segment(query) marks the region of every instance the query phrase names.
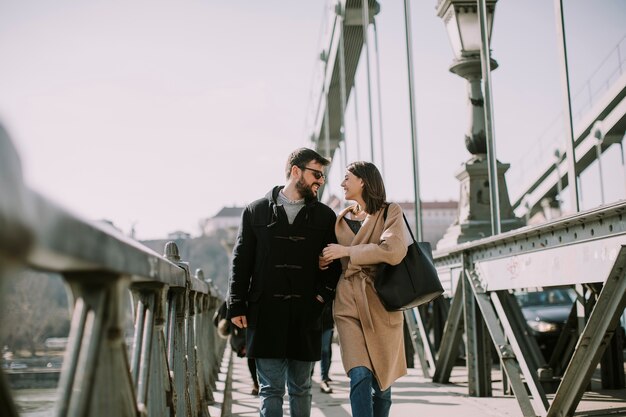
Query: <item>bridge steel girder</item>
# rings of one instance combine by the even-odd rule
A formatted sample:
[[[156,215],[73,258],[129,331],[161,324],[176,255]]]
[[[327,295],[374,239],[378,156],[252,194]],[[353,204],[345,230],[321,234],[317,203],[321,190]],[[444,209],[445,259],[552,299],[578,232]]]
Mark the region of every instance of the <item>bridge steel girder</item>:
[[[527,354],[529,350],[525,335],[520,332],[510,321],[504,306],[502,292],[498,291],[489,294],[499,322],[508,342],[508,344],[517,359],[517,362],[525,383],[532,396],[532,402],[535,408],[540,411],[538,415],[544,416],[549,405],[544,391],[542,386],[539,382],[537,373],[538,367],[534,362],[534,357],[528,358]]]
[[[349,100],[350,94],[354,86],[356,72],[363,48],[363,22],[361,9],[363,0],[345,0],[345,18],[335,14],[326,50],[326,65],[322,85],[318,87],[315,118],[311,137],[316,151],[325,156],[326,149],[325,140],[326,123],[328,126],[330,145],[329,154],[332,159],[341,139],[341,125],[342,117],[341,92],[340,43],[340,32],[343,31],[345,64],[346,105]],[[374,16],[379,12],[380,6],[376,0],[367,0],[369,8],[369,20],[368,24],[373,22]],[[328,91],[328,100],[325,100],[326,91]],[[328,122],[325,116],[328,109]]]
[[[433,381],[439,383],[448,383],[457,355],[463,333],[464,325],[463,314],[464,308],[463,299],[464,297],[462,285],[458,285],[454,294],[445,324],[442,339],[439,349],[433,377]]]
[[[613,265],[586,325],[578,340],[572,359],[571,359],[548,412],[547,417],[560,417],[573,415],[588,383],[620,321],[620,317],[626,306],[626,245],[623,245],[620,250]]]
[[[611,90],[590,110],[586,118],[582,119],[575,127],[575,153],[576,159],[575,164],[577,176],[591,165],[597,158],[596,144],[597,140],[594,136],[593,128],[595,123],[601,121],[605,130],[605,140],[600,148],[601,153],[606,151],[611,145],[622,141],[626,131],[626,71],[615,83]],[[559,168],[558,172],[554,163],[547,166],[543,172],[524,186],[522,195],[514,199],[512,206],[517,216],[524,217],[527,213],[531,216],[541,210],[541,201],[545,198],[555,198],[558,192],[558,181],[564,189],[568,185],[567,170],[567,164],[565,152],[565,144],[558,144],[561,157],[557,163]],[[528,203],[529,214],[523,203]]]
[[[448,295],[456,288],[439,351],[433,379],[437,382],[447,382],[453,365],[454,352],[460,338],[461,310],[473,310],[472,303],[477,305],[497,350],[523,414],[554,417],[570,415],[574,412],[607,345],[614,332],[626,302],[626,200],[562,218],[539,226],[528,226],[498,235],[434,252],[435,263]],[[574,285],[591,289],[599,296],[586,302],[585,309],[594,308],[588,313],[588,321],[580,336],[563,337],[559,343],[564,353],[569,347],[574,351],[570,361],[558,367],[567,366],[552,403],[547,400],[541,382],[555,382],[549,368],[541,356],[535,341],[530,338],[521,312],[511,293],[515,289]],[[477,351],[471,345],[472,335],[465,329],[468,346],[468,357]],[[471,293],[460,303],[463,284],[467,286]],[[454,282],[454,272],[463,269],[462,279]],[[471,375],[483,375],[468,368],[469,383],[472,387]],[[622,364],[617,364],[618,372],[623,372]],[[575,326],[577,317],[573,317],[571,326]],[[468,366],[477,366],[468,360]],[[574,307],[571,314],[577,315]]]
[[[491,359],[491,344],[489,343],[487,329],[490,333],[489,324],[491,320],[490,312],[485,310],[478,295],[469,274],[467,269],[462,283],[464,310],[464,321],[466,340],[466,351],[468,378],[468,392],[470,396],[479,397],[492,397]]]
[[[463,285],[467,286],[475,302],[482,313],[482,317],[498,353],[502,364],[508,378],[509,382],[524,416],[531,417],[546,414],[536,414],[532,404],[538,400],[535,398],[531,399],[524,386],[524,382],[521,377],[524,372],[520,368],[520,362],[509,344],[499,321],[502,319],[497,313],[492,304],[489,296],[480,285],[480,280],[475,271],[467,273]],[[540,401],[545,401],[545,395]]]
[[[547,369],[547,365],[539,346],[536,340],[530,332],[520,306],[514,296],[507,291],[497,291],[491,293],[492,301],[497,310],[499,315],[507,318],[506,325],[510,327],[510,332],[519,336],[518,341],[522,354],[530,369],[538,369],[542,368]]]
[[[418,307],[416,307],[404,311],[404,315],[405,321],[409,330],[415,351],[418,355],[420,362],[422,373],[425,378],[430,378],[435,368],[435,363],[432,346],[430,340],[427,335],[426,327],[422,313]]]
[[[555,374],[561,375],[565,369],[573,353],[578,336],[578,330],[577,303],[573,303],[570,313],[563,329],[558,339],[548,365],[552,369]]]

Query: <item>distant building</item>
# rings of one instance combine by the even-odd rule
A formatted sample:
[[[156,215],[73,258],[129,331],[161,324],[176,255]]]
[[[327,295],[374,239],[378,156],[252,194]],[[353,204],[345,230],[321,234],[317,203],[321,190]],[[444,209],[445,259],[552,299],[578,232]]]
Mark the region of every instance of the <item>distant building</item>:
[[[345,202],[337,196],[333,194],[332,194],[323,202],[327,205],[337,213],[339,213],[345,206]]]
[[[244,207],[238,207],[235,206],[231,207],[224,207],[213,217],[205,219],[202,225],[203,235],[212,235],[218,230],[238,228],[241,220],[241,217]]]
[[[433,202],[422,201],[422,218],[423,236],[422,240],[430,242],[433,248],[435,248],[437,241],[441,239],[447,229],[457,219],[458,201],[431,201]],[[244,207],[224,207],[214,216],[203,221],[203,233],[206,235],[214,234],[217,230],[234,229],[238,229]],[[414,232],[415,232],[415,225],[414,202],[399,202]],[[337,213],[341,211],[345,206],[344,202],[336,196],[331,195],[326,203]]]
[[[436,243],[441,239],[450,225],[456,221],[458,212],[458,201],[421,201],[422,215],[422,240],[430,242],[433,249],[436,247]],[[415,234],[415,207],[413,202],[401,202],[399,203],[403,210]]]
[[[189,233],[182,231],[175,231],[168,234],[167,237],[168,240],[183,240],[190,239],[191,237],[190,233]]]
[[[422,213],[422,240],[430,242],[434,250],[436,243],[441,239],[450,225],[456,221],[458,209],[458,201],[421,201]],[[402,208],[415,235],[415,211],[413,202],[397,202]],[[336,195],[331,195],[326,202],[337,214],[346,206],[344,201],[339,199]]]

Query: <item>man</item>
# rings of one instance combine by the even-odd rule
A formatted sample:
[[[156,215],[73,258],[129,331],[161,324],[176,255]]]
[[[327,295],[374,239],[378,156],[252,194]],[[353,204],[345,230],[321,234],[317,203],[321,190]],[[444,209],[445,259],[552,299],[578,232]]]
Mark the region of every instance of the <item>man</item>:
[[[318,191],[325,181],[323,170],[330,162],[311,149],[301,148],[289,154],[286,166],[287,185],[274,187],[265,197],[250,204],[244,210],[238,235],[233,252],[233,261],[229,286],[228,315],[236,326],[247,329],[247,353],[256,360],[261,402],[260,417],[282,417],[283,398],[287,384],[291,417],[309,417],[311,408],[311,376],[314,363],[320,359],[321,345],[321,314],[325,304],[332,302],[336,285],[341,271],[341,265],[336,261],[325,269],[320,269],[318,258],[322,250],[327,244],[336,242],[334,230],[336,215],[331,209],[317,200]]]

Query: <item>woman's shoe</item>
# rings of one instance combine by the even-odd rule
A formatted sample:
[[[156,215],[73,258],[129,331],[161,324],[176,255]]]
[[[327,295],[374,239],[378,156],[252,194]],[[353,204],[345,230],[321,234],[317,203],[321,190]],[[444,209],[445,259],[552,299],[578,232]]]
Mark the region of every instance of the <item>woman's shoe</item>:
[[[321,392],[328,394],[333,393],[333,391],[326,381],[322,381],[320,384],[320,388]]]

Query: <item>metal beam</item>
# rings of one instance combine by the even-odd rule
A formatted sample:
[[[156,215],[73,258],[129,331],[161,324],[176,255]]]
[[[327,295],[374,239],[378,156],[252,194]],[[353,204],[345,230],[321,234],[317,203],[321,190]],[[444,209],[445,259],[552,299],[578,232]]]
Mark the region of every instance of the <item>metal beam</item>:
[[[464,319],[466,342],[466,355],[468,378],[468,390],[470,396],[481,397],[488,397],[492,395],[491,378],[491,346],[488,339],[483,318],[482,310],[477,303],[475,291],[468,275],[464,273],[465,277],[462,284],[464,297]]]
[[[549,362],[549,366],[553,369],[555,375],[562,375],[574,351],[576,342],[578,340],[577,321],[578,320],[577,313],[578,308],[577,303],[573,303],[568,319],[560,334]]]
[[[518,362],[513,351],[507,341],[501,327],[497,316],[489,297],[480,286],[480,281],[474,272],[469,274],[464,281],[469,286],[474,296],[476,303],[480,309],[484,318],[487,328],[496,347],[504,369],[508,377],[512,389],[524,416],[533,417],[537,416],[533,408],[532,403],[525,386],[521,378],[522,373]]]
[[[626,244],[620,250],[607,277],[603,288],[586,325],[579,339],[573,356],[566,370],[561,383],[558,388],[553,401],[548,411],[547,417],[558,417],[572,415],[581,399],[585,388],[598,364],[603,353],[619,322],[620,317],[624,309],[626,300]]]
[[[535,338],[530,332],[520,306],[517,301],[514,295],[507,291],[498,291],[496,293],[503,310],[515,334],[519,336],[518,341],[523,351],[523,356],[531,368],[535,370],[546,367],[546,361]],[[492,292],[492,298],[495,296]]]
[[[425,378],[429,378],[435,368],[435,362],[432,347],[426,329],[423,317],[418,306],[409,310],[405,310],[405,319],[411,335],[420,363],[423,375]]]
[[[344,96],[347,103],[353,90],[356,71],[363,49],[363,34],[361,0],[346,0],[345,19],[336,14],[331,24],[326,50],[327,64],[322,83],[315,88],[313,93],[318,96],[314,101],[316,108],[311,138],[316,151],[325,154],[326,146],[324,140],[326,131],[328,133],[330,150],[328,150],[332,159],[342,137],[341,131],[342,123],[342,95],[341,78],[344,77],[345,87]],[[380,9],[379,3],[374,0],[368,0],[369,20],[371,22]],[[340,37],[343,37],[343,47],[345,54],[345,65],[341,65],[339,57],[340,51]],[[328,112],[328,121],[324,119]],[[327,92],[328,99],[323,98]]]
[[[433,252],[433,257],[444,287],[451,287],[451,276],[446,271],[458,268],[462,261],[462,256],[465,252],[474,263],[482,260],[505,259],[517,260],[520,255],[532,253],[557,247],[563,247],[576,243],[584,243],[595,240],[618,236],[626,236],[626,223],[623,219],[626,215],[626,200],[591,209],[587,211],[563,217],[554,221],[535,226],[528,226],[505,233],[495,237],[489,237]],[[515,270],[512,264],[511,270]]]
[[[463,315],[463,286],[458,284],[453,298],[445,325],[436,363],[435,370],[433,377],[433,382],[444,383],[448,383],[453,366],[458,356],[458,349],[460,344],[464,326]]]
[[[543,388],[539,382],[537,372],[537,367],[532,367],[532,361],[527,361],[525,354],[528,350],[525,345],[525,340],[524,335],[515,331],[515,327],[511,324],[507,315],[501,299],[501,295],[497,292],[490,293],[492,303],[504,333],[521,369],[526,385],[532,396],[532,401],[536,409],[541,410],[539,415],[544,416],[546,413],[549,405]]]

